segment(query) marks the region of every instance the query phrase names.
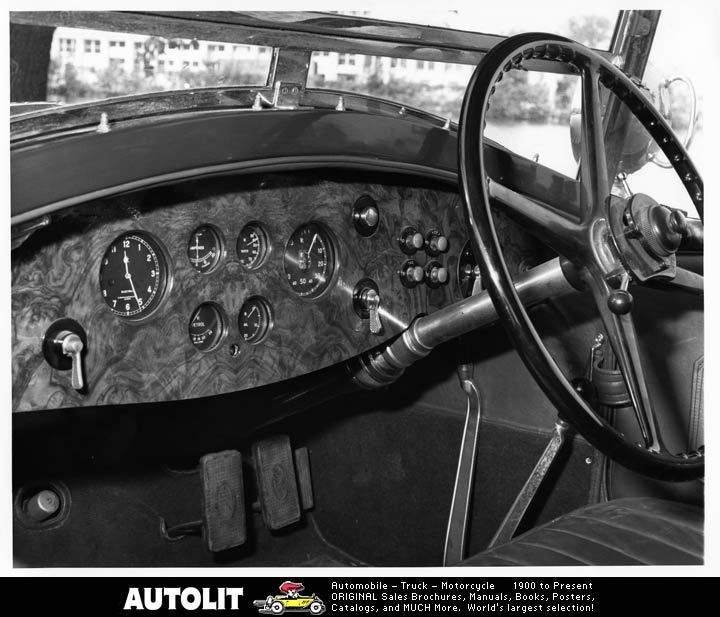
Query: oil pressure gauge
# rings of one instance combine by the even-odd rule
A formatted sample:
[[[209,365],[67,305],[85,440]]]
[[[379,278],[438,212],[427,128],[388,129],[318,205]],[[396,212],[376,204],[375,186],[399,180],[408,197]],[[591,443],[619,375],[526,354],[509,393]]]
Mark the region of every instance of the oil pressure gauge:
[[[263,341],[266,337],[271,329],[273,324],[272,311],[268,302],[262,296],[253,296],[247,300],[242,306],[238,316],[238,325],[240,333],[244,341],[249,344],[257,344]]]
[[[190,319],[188,327],[191,342],[198,351],[204,352],[208,352],[216,349],[224,337],[227,331],[227,321],[224,312],[220,306],[211,302],[206,302],[198,306],[193,312]]]

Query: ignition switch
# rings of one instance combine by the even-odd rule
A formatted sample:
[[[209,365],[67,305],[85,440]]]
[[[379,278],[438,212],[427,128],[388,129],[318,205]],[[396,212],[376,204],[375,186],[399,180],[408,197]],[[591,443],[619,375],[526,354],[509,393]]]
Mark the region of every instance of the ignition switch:
[[[353,306],[357,314],[364,320],[369,320],[370,333],[379,334],[382,329],[382,325],[379,312],[381,298],[377,284],[371,279],[362,279],[355,287],[353,293]]]
[[[83,391],[85,387],[85,382],[82,359],[83,352],[87,347],[87,336],[81,325],[73,319],[63,318],[53,323],[46,332],[43,341],[43,353],[46,360],[53,368],[60,370],[71,370],[71,379],[72,387],[78,391]]]

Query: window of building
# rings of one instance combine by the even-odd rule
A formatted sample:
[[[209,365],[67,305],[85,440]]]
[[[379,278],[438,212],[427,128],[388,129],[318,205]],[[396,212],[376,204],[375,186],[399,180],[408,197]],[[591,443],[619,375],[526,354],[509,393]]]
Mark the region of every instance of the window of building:
[[[430,70],[434,70],[434,65],[436,64],[432,61],[428,61],[427,65],[427,69]]]
[[[348,57],[348,65],[353,65],[353,67],[356,63],[355,55],[353,54],[349,54]]]
[[[391,68],[396,68],[398,65],[398,59],[396,58],[391,58]]]
[[[110,41],[109,42],[109,46],[112,47],[118,47],[122,48],[125,47],[125,41],[122,41],[112,40]]]
[[[424,70],[425,66],[425,62],[423,61],[416,61],[417,69],[420,70]]]
[[[164,72],[165,70],[165,61],[163,60],[159,60],[158,63],[157,68],[158,66],[158,72]]]
[[[101,43],[99,40],[95,40],[85,39],[84,42],[84,51],[87,53],[100,53],[101,49]]]
[[[219,52],[223,52],[225,50],[225,46],[223,45],[218,45],[217,48]]]
[[[346,63],[346,59],[347,55],[345,54],[339,54],[338,57],[338,65],[345,65]]]
[[[60,52],[75,52],[75,43],[76,43],[74,39],[68,39],[62,38],[59,40],[60,46]]]

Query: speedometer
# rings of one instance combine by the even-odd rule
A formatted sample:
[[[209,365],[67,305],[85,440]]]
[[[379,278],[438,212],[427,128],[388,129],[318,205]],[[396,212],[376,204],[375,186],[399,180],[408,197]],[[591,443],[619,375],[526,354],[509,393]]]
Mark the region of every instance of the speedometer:
[[[139,319],[149,314],[158,306],[166,291],[168,280],[168,268],[163,249],[158,241],[145,232],[131,231],[118,236],[110,245],[102,258],[99,275],[100,290],[104,301],[114,314],[129,319]]]
[[[335,264],[335,250],[329,231],[319,223],[311,222],[296,229],[287,242],[283,261],[287,280],[292,290],[301,297],[315,298],[322,294],[331,285]]]

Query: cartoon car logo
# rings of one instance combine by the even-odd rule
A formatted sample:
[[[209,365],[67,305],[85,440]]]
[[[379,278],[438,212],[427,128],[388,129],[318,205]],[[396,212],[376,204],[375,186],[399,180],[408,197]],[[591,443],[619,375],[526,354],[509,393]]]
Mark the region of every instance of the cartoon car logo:
[[[274,596],[270,595],[264,600],[256,600],[252,603],[258,610],[260,614],[282,615],[285,611],[296,612],[308,612],[314,615],[321,615],[326,609],[323,601],[314,594],[307,596],[299,594],[305,589],[303,584],[290,581],[285,581],[279,586],[280,594]]]

